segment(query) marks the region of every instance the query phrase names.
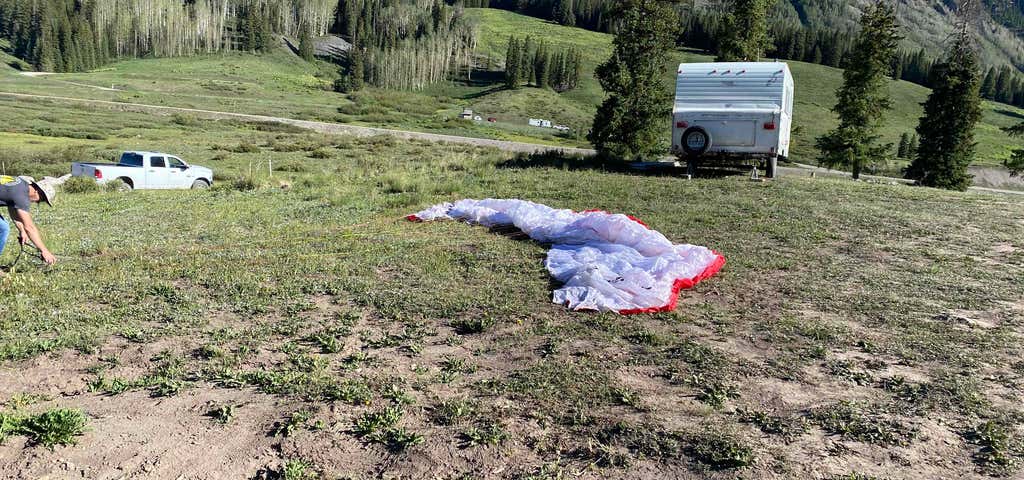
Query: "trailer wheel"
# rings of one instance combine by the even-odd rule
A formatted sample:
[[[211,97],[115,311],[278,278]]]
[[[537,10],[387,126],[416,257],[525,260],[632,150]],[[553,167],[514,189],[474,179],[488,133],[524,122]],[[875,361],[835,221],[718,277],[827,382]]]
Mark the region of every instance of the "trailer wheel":
[[[696,177],[697,175],[699,165],[697,156],[690,156],[686,158],[687,165],[686,163],[687,168],[686,173],[692,178]]]
[[[776,178],[778,172],[777,168],[778,158],[779,157],[773,156],[767,160],[766,165],[766,178]]]
[[[694,126],[685,130],[681,137],[681,145],[683,149],[688,155],[692,157],[701,155],[708,151],[712,145],[712,141],[711,137],[705,129],[698,126]]]

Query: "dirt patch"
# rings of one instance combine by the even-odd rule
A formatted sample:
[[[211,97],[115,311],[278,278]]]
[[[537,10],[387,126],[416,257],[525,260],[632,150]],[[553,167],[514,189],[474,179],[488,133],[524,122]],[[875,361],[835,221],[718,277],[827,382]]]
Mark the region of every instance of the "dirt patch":
[[[248,478],[262,466],[278,458],[266,433],[278,416],[278,404],[273,398],[244,390],[191,390],[173,398],[151,399],[147,392],[131,392],[114,397],[86,394],[63,398],[59,402],[61,407],[82,409],[90,419],[88,432],[79,440],[82,445],[104,445],[103,449],[76,447],[59,447],[53,451],[26,446],[24,439],[16,438],[0,448],[3,470],[20,478]],[[235,419],[228,425],[221,425],[204,416],[212,404],[237,404]]]
[[[992,247],[991,252],[998,254],[1012,254],[1018,250],[1012,245],[1008,243],[1002,243],[996,245]]]

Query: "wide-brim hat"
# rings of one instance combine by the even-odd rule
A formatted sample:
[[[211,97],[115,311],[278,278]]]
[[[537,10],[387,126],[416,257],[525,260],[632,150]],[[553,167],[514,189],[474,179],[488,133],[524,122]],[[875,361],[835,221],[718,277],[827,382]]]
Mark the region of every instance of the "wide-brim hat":
[[[56,196],[55,179],[51,177],[45,177],[44,179],[37,181],[32,177],[26,176],[22,176],[21,179],[27,182],[37,190],[41,197],[49,206],[53,207],[53,202]]]

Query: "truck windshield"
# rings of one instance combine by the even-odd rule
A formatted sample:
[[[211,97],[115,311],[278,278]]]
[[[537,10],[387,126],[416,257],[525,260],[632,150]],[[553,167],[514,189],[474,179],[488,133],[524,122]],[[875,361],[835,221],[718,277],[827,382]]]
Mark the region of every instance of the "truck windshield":
[[[119,163],[120,165],[124,166],[143,167],[143,156],[136,153],[127,152],[122,154]]]

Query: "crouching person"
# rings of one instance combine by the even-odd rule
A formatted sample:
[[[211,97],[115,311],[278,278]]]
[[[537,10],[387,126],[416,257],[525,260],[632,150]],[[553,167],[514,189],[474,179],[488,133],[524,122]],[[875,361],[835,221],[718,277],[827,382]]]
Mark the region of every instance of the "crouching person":
[[[30,204],[45,202],[52,207],[52,203],[56,193],[53,183],[50,179],[44,179],[38,182],[30,177],[20,177],[0,176],[0,207],[7,207],[7,212],[10,218],[6,220],[0,212],[0,254],[2,254],[11,230],[11,222],[18,229],[18,241],[23,245],[29,241],[39,249],[42,258],[47,264],[52,265],[56,263],[56,258],[48,249],[43,241],[41,233],[34,222],[30,210]]]

